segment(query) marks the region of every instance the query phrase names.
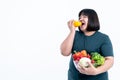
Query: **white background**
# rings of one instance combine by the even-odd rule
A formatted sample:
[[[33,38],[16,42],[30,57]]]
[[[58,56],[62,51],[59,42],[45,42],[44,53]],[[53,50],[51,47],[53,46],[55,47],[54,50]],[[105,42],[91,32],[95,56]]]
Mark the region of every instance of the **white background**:
[[[119,52],[120,44],[119,30],[120,24],[120,20],[119,22],[120,17],[119,4],[119,0],[0,0],[0,80],[67,80],[67,73],[69,62],[69,58],[71,57],[65,57],[61,55],[60,50],[60,45],[61,43],[66,37],[69,32],[69,30],[67,26],[67,21],[71,19],[78,19],[78,12],[84,8],[91,8],[95,10],[98,14],[100,21],[101,26],[101,30],[100,31],[105,33],[109,35],[113,44],[115,58],[115,62],[113,67],[109,70],[109,76],[110,80],[117,80],[119,79],[119,75],[120,73],[118,68],[120,67],[120,50]]]

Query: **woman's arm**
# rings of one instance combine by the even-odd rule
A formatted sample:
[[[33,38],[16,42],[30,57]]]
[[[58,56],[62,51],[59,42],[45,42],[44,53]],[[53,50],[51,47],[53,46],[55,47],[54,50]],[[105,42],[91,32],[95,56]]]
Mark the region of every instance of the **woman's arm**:
[[[66,38],[62,43],[60,47],[60,48],[62,55],[67,56],[69,56],[70,55],[73,44],[75,33],[75,27],[73,25],[73,21],[75,20],[71,20],[69,21],[68,22],[68,26],[70,30],[70,32]]]
[[[104,65],[101,66],[97,68],[97,74],[99,74],[105,72],[110,69],[113,65],[114,61],[114,57],[110,56],[112,57],[108,56],[110,57],[105,57],[105,61]]]
[[[104,72],[105,72],[110,69],[113,65],[114,61],[114,57],[112,44],[110,39],[108,35],[107,37],[106,37],[102,40],[104,40],[104,43],[101,47],[101,53],[103,53],[103,56],[107,56],[105,57],[105,61],[104,65],[101,66],[97,68],[97,74]]]
[[[110,56],[109,57],[105,57],[105,59],[106,59],[104,64],[96,68],[91,64],[93,63],[89,63],[89,67],[87,68],[80,66],[78,66],[78,69],[80,73],[88,75],[95,75],[108,71],[113,65],[114,61],[114,57]]]
[[[60,47],[62,55],[67,56],[69,56],[70,55],[73,44],[74,37],[75,33],[75,31],[71,31],[73,32],[70,32],[66,39],[62,42],[61,47]]]

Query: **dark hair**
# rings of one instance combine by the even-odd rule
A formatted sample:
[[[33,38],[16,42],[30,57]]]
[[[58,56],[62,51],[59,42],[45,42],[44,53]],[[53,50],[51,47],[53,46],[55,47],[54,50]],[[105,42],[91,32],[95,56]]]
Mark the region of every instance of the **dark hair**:
[[[88,16],[88,24],[87,31],[97,31],[101,28],[100,27],[98,16],[96,12],[94,11],[96,10],[90,9],[84,9],[80,11],[78,15],[80,17],[82,15]],[[80,28],[79,29],[80,31]]]

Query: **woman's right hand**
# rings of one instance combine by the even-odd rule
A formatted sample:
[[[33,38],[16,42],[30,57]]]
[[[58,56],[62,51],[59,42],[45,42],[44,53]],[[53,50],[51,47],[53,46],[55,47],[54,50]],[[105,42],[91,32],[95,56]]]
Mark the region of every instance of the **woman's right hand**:
[[[76,27],[75,28],[73,24],[74,20],[69,20],[68,22],[68,26],[70,30],[71,31],[75,31]]]

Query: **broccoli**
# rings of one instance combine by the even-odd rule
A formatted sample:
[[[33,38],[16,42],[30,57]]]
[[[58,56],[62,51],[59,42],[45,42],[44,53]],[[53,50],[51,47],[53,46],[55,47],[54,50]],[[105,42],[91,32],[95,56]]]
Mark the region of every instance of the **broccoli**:
[[[99,54],[101,53],[96,52],[92,52],[91,55],[91,60],[92,60],[96,61],[92,64],[96,67],[103,65],[105,61],[105,58],[101,55]]]

